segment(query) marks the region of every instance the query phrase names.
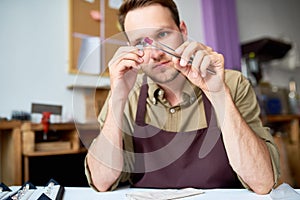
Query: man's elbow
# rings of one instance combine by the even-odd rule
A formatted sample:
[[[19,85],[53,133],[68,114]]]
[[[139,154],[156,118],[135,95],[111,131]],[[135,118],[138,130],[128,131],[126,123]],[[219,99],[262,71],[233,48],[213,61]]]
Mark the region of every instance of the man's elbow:
[[[88,157],[87,161],[90,171],[91,184],[95,187],[97,191],[103,192],[108,191],[111,187],[121,175],[121,170],[119,170],[107,167],[106,166],[101,164],[98,160],[93,159],[92,155],[91,157]],[[121,167],[123,163],[120,164],[120,169],[122,169]]]
[[[254,185],[251,189],[256,193],[262,195],[268,194],[272,189],[274,185],[274,182],[270,180],[270,181],[264,183],[260,183],[256,185]]]
[[[102,176],[102,178],[97,177],[96,179],[96,177],[92,178],[92,183],[96,189],[100,192],[105,192],[109,190],[119,177],[121,173],[117,173],[115,172],[114,174],[110,174],[109,178],[108,176]]]
[[[95,188],[100,192],[105,192],[109,190],[112,184],[107,182],[105,183],[101,182],[103,183],[97,183],[97,181],[95,181],[94,184]]]

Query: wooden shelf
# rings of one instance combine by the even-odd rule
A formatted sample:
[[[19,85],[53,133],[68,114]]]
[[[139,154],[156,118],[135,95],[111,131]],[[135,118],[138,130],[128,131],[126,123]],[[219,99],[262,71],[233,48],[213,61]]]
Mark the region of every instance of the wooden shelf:
[[[98,86],[94,87],[96,86],[86,85],[70,85],[66,87],[68,88],[67,89],[71,90],[76,89],[95,89],[93,90],[102,89],[109,90],[110,88],[110,86],[108,85],[102,86]]]
[[[83,147],[82,147],[78,150],[67,150],[51,151],[43,152],[45,151],[38,151],[25,153],[22,155],[29,157],[34,157],[47,156],[62,155],[77,154],[82,153],[86,153],[87,151],[87,149]]]
[[[47,152],[43,151],[38,151],[37,148],[37,144],[44,142],[49,142],[51,147],[51,141],[42,141],[38,142],[36,138],[37,138],[37,132],[42,132],[43,130],[43,125],[38,123],[39,124],[35,123],[27,122],[22,124],[21,128],[22,134],[22,151],[24,156],[33,155],[44,155],[42,154],[48,155],[50,154],[56,152],[54,151],[60,152],[62,152],[58,154],[63,154],[63,152],[73,152],[71,151],[77,152],[80,148],[80,140],[74,123],[64,123],[50,124],[49,129],[49,133],[52,131],[56,133],[57,133],[58,137],[59,137],[57,141],[52,141],[53,145],[52,150],[49,151],[49,154]],[[56,150],[55,144],[57,144],[54,142],[60,142],[58,141],[63,141],[68,142],[70,143],[69,147],[67,147],[64,149]]]
[[[72,130],[75,128],[75,124],[73,123],[53,123],[49,125],[49,130],[55,131]],[[43,125],[40,123],[36,123],[26,122],[28,123],[23,123],[22,127],[22,131],[26,131],[30,130],[35,131],[43,131]]]
[[[8,120],[10,121],[5,120],[1,120],[0,123],[0,130],[7,130],[12,129],[16,127],[20,127],[21,125],[21,121],[17,120]]]
[[[300,115],[270,115],[266,116],[267,123],[268,122],[272,123],[275,122],[283,122],[290,121],[296,119],[300,119]]]

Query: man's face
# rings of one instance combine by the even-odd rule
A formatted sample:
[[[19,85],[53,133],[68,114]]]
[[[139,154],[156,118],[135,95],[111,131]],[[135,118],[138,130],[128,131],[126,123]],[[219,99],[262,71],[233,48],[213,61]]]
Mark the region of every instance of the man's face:
[[[144,38],[149,37],[155,41],[160,42],[169,46],[175,50],[183,41],[182,34],[179,29],[172,17],[170,12],[168,8],[163,7],[158,4],[154,4],[143,8],[139,8],[131,11],[126,15],[124,26],[125,26],[125,30],[131,44],[132,45],[139,45]],[[176,78],[179,73],[173,66],[172,57],[164,52],[154,48],[149,47],[144,48],[145,55],[143,58],[144,62],[141,66],[144,72],[155,81],[159,83],[165,83],[170,81]]]

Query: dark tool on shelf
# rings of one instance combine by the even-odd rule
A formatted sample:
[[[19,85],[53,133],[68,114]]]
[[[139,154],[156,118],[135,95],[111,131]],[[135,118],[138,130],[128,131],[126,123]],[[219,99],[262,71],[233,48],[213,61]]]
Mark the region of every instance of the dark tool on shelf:
[[[42,104],[32,103],[32,108],[31,112],[34,113],[38,113],[42,114],[42,117],[41,122],[43,126],[43,140],[47,140],[48,139],[47,135],[49,130],[50,122],[50,118],[52,114],[59,115],[63,114],[62,113],[62,106],[60,105],[54,105]]]
[[[283,41],[266,37],[267,38],[261,38],[256,40],[241,44],[241,46],[242,56],[245,61],[247,74],[250,78],[251,82],[255,85],[257,85],[260,81],[262,79],[262,75],[261,64],[264,63],[271,61],[275,59],[279,59],[283,58],[292,47],[292,45]],[[253,76],[252,81],[251,79]]]

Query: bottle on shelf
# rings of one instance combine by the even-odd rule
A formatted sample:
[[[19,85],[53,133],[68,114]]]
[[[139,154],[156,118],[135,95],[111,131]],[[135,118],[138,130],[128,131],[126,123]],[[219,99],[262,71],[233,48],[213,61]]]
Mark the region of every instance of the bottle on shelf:
[[[297,94],[297,89],[295,80],[291,79],[290,78],[289,85],[289,92],[288,96],[290,111],[291,114],[300,114],[300,98],[298,92]]]

